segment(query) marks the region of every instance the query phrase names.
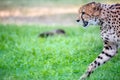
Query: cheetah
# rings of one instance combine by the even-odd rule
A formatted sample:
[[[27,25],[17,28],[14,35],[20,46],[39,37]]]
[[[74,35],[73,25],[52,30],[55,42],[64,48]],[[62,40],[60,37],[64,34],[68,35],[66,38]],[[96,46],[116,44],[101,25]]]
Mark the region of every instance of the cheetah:
[[[79,80],[84,80],[91,75],[96,68],[105,63],[113,57],[117,53],[120,46],[120,4],[111,4],[113,5],[107,4],[103,4],[95,2],[91,2],[89,3],[84,5],[80,7],[79,11],[79,15],[77,20],[75,21],[80,22],[82,22],[83,26],[86,27],[90,25],[99,25],[100,27],[101,39],[102,37],[103,43],[103,49],[96,59],[89,65],[85,73],[81,76]]]

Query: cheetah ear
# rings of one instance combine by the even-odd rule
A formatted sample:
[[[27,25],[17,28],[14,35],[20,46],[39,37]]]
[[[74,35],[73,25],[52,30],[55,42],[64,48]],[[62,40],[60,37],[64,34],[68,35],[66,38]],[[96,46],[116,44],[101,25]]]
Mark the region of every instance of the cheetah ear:
[[[92,7],[94,8],[96,3],[97,2],[91,2]]]
[[[98,10],[100,7],[100,3],[92,2],[88,4],[94,9],[92,10]]]
[[[100,3],[96,3],[94,9],[93,7],[94,13],[95,16],[99,16],[100,15],[101,5]]]
[[[100,10],[101,6],[101,4],[100,3],[96,3],[94,10]]]

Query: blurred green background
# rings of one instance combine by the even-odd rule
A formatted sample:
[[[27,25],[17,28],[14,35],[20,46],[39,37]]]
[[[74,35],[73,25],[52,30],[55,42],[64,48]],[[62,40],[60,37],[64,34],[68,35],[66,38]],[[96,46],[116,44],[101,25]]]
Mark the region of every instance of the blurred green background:
[[[77,13],[79,6],[80,6],[89,2],[94,1],[92,0],[0,0],[0,80],[78,80],[80,76],[84,73],[87,67],[99,54],[102,51],[103,43],[100,37],[100,31],[98,26],[92,26],[85,28],[84,28],[80,25],[76,23]],[[87,80],[120,80],[120,54],[117,54],[114,58],[104,65],[98,68]],[[38,37],[39,34],[43,32],[50,31],[58,28],[62,29],[66,31],[66,35],[64,36],[55,36],[46,38],[42,38]],[[96,2],[106,3],[110,4],[120,2],[120,0],[96,0]]]

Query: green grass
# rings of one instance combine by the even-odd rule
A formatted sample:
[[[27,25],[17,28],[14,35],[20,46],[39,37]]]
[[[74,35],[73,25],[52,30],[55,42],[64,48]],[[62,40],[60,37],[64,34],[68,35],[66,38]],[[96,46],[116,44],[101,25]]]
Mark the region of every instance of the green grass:
[[[59,26],[55,27],[43,26],[39,26],[39,27],[34,25],[32,26],[24,25],[20,26],[14,25],[2,25],[1,23],[0,28],[0,80],[78,80],[81,74],[82,75],[89,64],[89,63],[93,61],[101,51],[102,49],[102,40],[101,40],[98,27],[90,27],[85,29],[81,27],[69,27]],[[118,54],[111,60],[107,63],[96,70],[91,76],[88,80],[119,80],[120,78],[120,54]],[[54,29],[56,28],[60,28],[64,29],[67,33],[67,35],[65,36],[59,36],[44,38],[38,38],[39,33],[45,31]]]

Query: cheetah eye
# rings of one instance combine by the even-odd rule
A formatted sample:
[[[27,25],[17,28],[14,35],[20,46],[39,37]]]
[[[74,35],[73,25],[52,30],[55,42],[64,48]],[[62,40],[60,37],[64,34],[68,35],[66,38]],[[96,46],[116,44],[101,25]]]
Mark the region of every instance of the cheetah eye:
[[[99,8],[95,8],[97,7],[93,8],[93,10],[99,10]]]
[[[95,8],[92,9],[95,10],[96,10],[96,6]]]
[[[90,16],[90,15],[84,12],[82,12],[82,16],[85,15]]]
[[[82,14],[85,14],[85,12],[82,12]]]

